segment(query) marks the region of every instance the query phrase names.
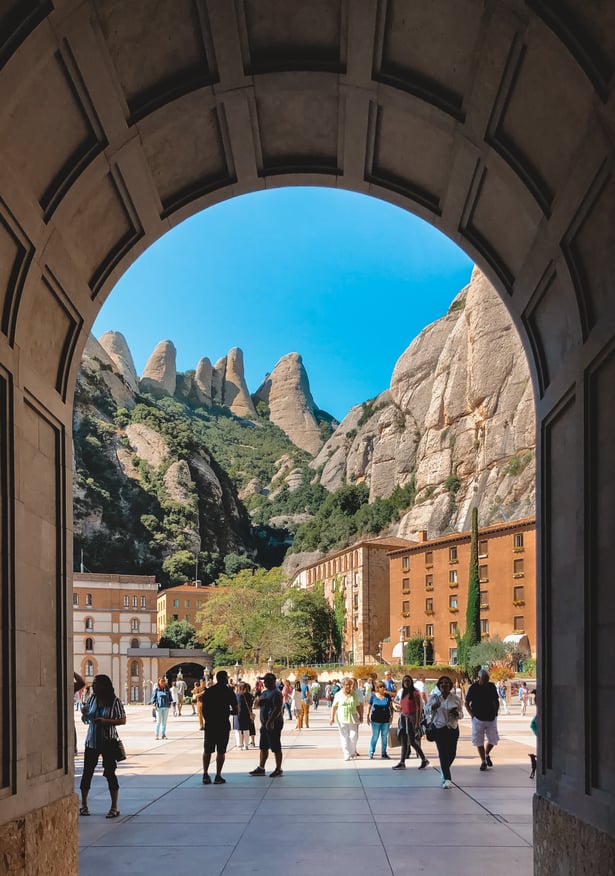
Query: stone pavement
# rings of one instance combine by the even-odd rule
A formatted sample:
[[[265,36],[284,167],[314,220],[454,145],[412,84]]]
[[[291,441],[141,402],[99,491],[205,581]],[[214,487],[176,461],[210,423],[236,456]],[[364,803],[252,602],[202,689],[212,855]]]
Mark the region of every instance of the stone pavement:
[[[138,876],[194,874],[234,876],[256,874],[300,876],[322,872],[377,876],[425,873],[464,876],[490,872],[502,876],[529,876],[532,872],[532,825],[531,806],[534,784],[529,778],[529,752],[536,750],[529,724],[533,709],[524,718],[515,713],[498,719],[502,740],[494,751],[494,768],[483,774],[469,739],[469,719],[462,720],[460,747],[452,772],[455,788],[442,790],[435,744],[424,742],[431,767],[418,773],[416,758],[407,761],[406,771],[392,771],[396,749],[390,761],[367,758],[369,729],[361,728],[359,750],[362,756],[351,762],[343,762],[336,728],[328,725],[328,709],[311,710],[311,727],[297,732],[289,721],[283,734],[284,776],[276,779],[250,777],[247,772],[258,764],[258,751],[229,748],[224,773],[228,784],[202,786],[202,733],[188,706],[181,718],[169,718],[168,740],[155,742],[150,708],[129,705],[126,726],[120,730],[129,756],[118,768],[121,818],[105,820],[109,804],[107,785],[98,767],[89,796],[90,817],[80,818],[80,876]],[[83,751],[85,727],[78,721],[79,752]],[[76,789],[81,775],[82,756],[76,758]]]

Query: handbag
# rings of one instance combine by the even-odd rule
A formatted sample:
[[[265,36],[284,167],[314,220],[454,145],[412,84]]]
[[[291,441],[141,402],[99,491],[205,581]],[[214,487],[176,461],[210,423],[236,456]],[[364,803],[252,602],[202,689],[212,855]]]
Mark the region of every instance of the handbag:
[[[108,749],[107,749],[116,762],[120,762],[126,760],[127,757],[125,747],[122,741],[118,736],[114,738],[111,738],[107,741]]]
[[[427,740],[431,742],[435,741],[436,735],[436,730],[435,726],[432,721],[428,722],[424,721],[422,723],[423,732]]]
[[[401,740],[396,727],[390,727],[388,731],[388,746],[386,747],[392,748],[401,747]]]

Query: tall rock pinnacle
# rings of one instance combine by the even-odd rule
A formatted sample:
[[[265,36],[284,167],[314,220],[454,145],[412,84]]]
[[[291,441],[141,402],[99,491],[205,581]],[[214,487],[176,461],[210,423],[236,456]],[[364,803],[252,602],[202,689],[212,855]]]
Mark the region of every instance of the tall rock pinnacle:
[[[177,376],[176,371],[176,348],[171,341],[166,340],[158,343],[147,362],[140,381],[140,387],[142,391],[151,393],[155,397],[171,396],[175,394]]]
[[[99,338],[99,342],[116,367],[121,376],[125,381],[129,388],[134,392],[138,392],[138,380],[132,356],[124,336],[120,332],[112,331],[107,331]]]
[[[284,431],[293,443],[313,455],[318,452],[322,444],[319,426],[315,416],[316,407],[310,390],[308,377],[299,353],[289,353],[279,360],[272,373],[267,376],[255,394],[258,399],[264,401],[269,407],[271,421]]]
[[[256,412],[244,377],[243,353],[240,348],[235,347],[229,351],[226,360],[226,368],[223,391],[223,402],[237,416],[248,418],[256,418]]]

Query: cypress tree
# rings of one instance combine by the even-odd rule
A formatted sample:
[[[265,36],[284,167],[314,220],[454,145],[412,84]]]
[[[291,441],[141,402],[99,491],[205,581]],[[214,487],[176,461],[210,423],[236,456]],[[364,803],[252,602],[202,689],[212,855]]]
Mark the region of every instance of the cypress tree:
[[[474,677],[479,666],[470,665],[469,654],[472,647],[481,642],[480,609],[480,587],[478,557],[478,511],[476,507],[472,509],[472,523],[467,607],[466,612],[466,628],[463,636],[458,636],[457,642],[458,652],[458,664],[463,667],[464,672],[470,680]]]

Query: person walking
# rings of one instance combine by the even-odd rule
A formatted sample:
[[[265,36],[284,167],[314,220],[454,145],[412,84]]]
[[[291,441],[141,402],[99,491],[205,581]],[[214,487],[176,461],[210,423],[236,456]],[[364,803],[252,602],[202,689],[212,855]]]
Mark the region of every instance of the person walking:
[[[466,696],[466,707],[472,718],[472,744],[476,746],[481,760],[480,770],[484,771],[493,766],[490,753],[499,740],[497,725],[497,717],[499,706],[499,697],[496,687],[489,679],[489,674],[486,669],[481,669],[478,674],[478,680],[471,684]]]
[[[317,710],[319,703],[321,691],[319,682],[315,679],[310,686],[310,690],[312,702],[315,710]]]
[[[505,682],[502,679],[497,686],[497,689],[500,707],[502,708],[505,715],[509,715],[509,710],[506,697],[507,695],[507,691]]]
[[[177,715],[178,693],[175,681],[170,688],[172,711],[173,717],[176,717]]]
[[[353,689],[353,679],[344,677],[341,690],[336,693],[332,705],[330,719],[331,726],[337,718],[339,734],[344,760],[348,761],[356,757],[359,725],[363,722],[363,706],[357,694]]]
[[[301,702],[302,714],[301,725],[309,729],[309,712],[312,701],[312,696],[309,682],[309,678],[306,677],[302,679],[300,687],[301,691]]]
[[[402,687],[394,701],[393,706],[395,710],[400,712],[398,723],[398,733],[401,745],[400,761],[392,768],[396,770],[405,769],[405,761],[410,753],[410,748],[414,749],[421,762],[418,769],[425,769],[429,763],[422,750],[420,743],[420,732],[423,704],[420,692],[416,690],[411,675],[405,675],[402,680]]]
[[[292,696],[294,714],[296,719],[296,729],[302,729],[303,723],[303,714],[302,699],[301,682],[296,680]]]
[[[119,784],[116,775],[116,752],[113,740],[117,739],[117,727],[126,723],[125,711],[120,699],[116,696],[111,679],[106,675],[96,675],[92,684],[92,695],[82,706],[82,720],[88,727],[85,744],[83,772],[80,785],[81,797],[80,816],[89,816],[88,799],[92,776],[101,755],[103,764],[103,774],[107,781],[111,800],[111,806],[106,816],[110,819],[121,815],[118,808]]]
[[[274,754],[275,762],[275,769],[268,775],[272,778],[283,776],[282,762],[283,756],[281,742],[281,734],[283,727],[283,700],[281,692],[276,687],[276,675],[268,672],[263,676],[263,688],[255,699],[254,703],[260,710],[259,765],[248,774],[252,776],[266,776],[265,766],[270,751]]]
[[[202,696],[206,688],[206,682],[202,679],[194,684],[191,695],[191,704],[196,713],[199,723],[199,729],[204,730],[204,722],[202,708]]]
[[[371,727],[372,733],[369,748],[369,757],[373,760],[378,740],[380,738],[381,752],[382,759],[390,759],[387,753],[388,733],[391,723],[391,707],[390,698],[385,694],[384,682],[377,682],[375,692],[371,694],[368,700],[367,722]]]
[[[154,690],[150,702],[154,706],[156,713],[155,737],[157,741],[161,737],[166,740],[166,728],[169,710],[172,700],[170,692],[167,685],[167,681],[165,677],[160,677]]]
[[[524,681],[520,687],[518,693],[519,700],[521,705],[521,715],[524,716],[526,715],[527,708],[529,697],[529,693],[527,685],[527,682]]]
[[[284,682],[282,689],[283,703],[283,710],[287,710],[288,714],[288,719],[292,721],[292,700],[293,688],[288,679],[287,678]]]
[[[222,773],[230,732],[230,726],[229,719],[231,715],[237,715],[238,711],[237,697],[228,684],[228,673],[220,669],[216,674],[216,683],[204,691],[201,696],[202,712],[205,724],[202,783],[206,785],[211,784],[209,769],[212,755],[216,751],[216,773],[214,779],[214,784],[223,784],[227,781],[222,777]]]
[[[187,687],[180,670],[177,676],[176,681],[176,687],[178,695],[178,701],[177,705],[178,715],[181,717],[184,700],[185,695]]]
[[[392,699],[396,695],[397,691],[397,687],[394,681],[390,670],[386,670],[384,673],[384,682],[385,688],[391,696]]]
[[[451,766],[455,759],[459,734],[458,723],[463,714],[463,709],[461,699],[451,692],[453,685],[449,676],[441,676],[426,705],[426,713],[431,716],[431,720],[435,733],[435,741],[439,757],[442,779],[442,788],[447,789],[452,788],[451,773]]]
[[[247,691],[247,685],[244,683],[240,683],[236,692],[236,697],[238,709],[237,713],[233,718],[233,726],[235,731],[236,741],[236,747],[241,750],[248,750],[250,725],[253,715],[252,711],[253,701],[253,695]]]

